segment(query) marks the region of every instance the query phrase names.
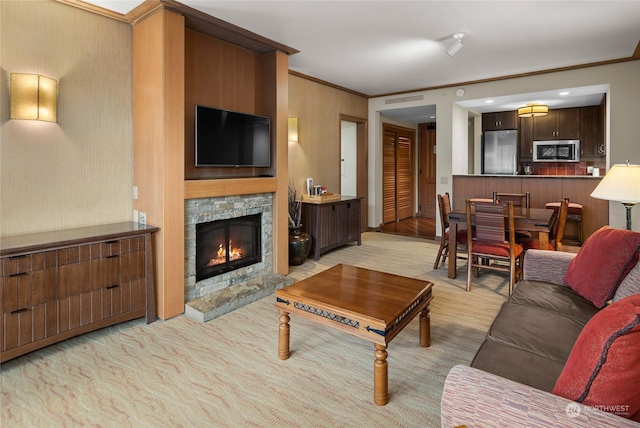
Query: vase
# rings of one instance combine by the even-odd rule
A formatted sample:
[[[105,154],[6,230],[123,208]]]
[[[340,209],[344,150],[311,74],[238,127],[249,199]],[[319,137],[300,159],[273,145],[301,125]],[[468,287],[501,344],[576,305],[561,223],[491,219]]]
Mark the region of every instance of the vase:
[[[289,264],[293,266],[302,265],[308,256],[311,248],[312,239],[310,235],[301,231],[301,227],[290,228],[289,237]]]

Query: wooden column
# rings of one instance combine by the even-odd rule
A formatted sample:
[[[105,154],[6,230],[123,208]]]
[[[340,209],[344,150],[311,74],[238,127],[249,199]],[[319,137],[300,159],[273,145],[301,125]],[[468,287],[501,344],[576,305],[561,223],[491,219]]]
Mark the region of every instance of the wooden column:
[[[184,50],[185,23],[182,15],[161,8],[137,22],[133,28],[133,121],[134,143],[134,185],[138,187],[139,199],[134,202],[134,209],[146,213],[148,223],[160,228],[156,238],[155,258],[156,298],[157,313],[160,318],[167,319],[184,312],[184,137],[185,133],[184,92]]]

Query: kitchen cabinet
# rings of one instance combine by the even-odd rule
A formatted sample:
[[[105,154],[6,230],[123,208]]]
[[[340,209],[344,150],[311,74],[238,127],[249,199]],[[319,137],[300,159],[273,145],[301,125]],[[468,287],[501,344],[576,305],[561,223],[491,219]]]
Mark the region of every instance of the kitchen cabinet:
[[[315,261],[319,260],[320,255],[330,250],[354,241],[361,245],[361,224],[360,220],[361,198],[357,197],[342,197],[338,200],[303,202],[302,207],[302,229],[312,237],[312,252]]]
[[[603,118],[601,106],[589,106],[580,109],[580,129],[581,151],[581,160],[599,160],[601,156],[604,156],[604,145]]]
[[[580,108],[569,108],[563,109],[549,110],[548,114],[544,116],[533,117],[533,139],[538,141],[559,140],[568,140],[579,139],[580,123]]]
[[[505,111],[501,112],[482,113],[482,127],[483,131],[508,130],[518,129],[518,118],[517,111]]]
[[[153,276],[151,235],[158,228],[130,223],[116,224],[0,238],[0,363],[27,353],[83,333],[144,316],[148,323],[156,320]]]
[[[518,133],[520,153],[520,161],[532,161],[533,155],[533,117],[524,117],[519,119],[519,126]]]

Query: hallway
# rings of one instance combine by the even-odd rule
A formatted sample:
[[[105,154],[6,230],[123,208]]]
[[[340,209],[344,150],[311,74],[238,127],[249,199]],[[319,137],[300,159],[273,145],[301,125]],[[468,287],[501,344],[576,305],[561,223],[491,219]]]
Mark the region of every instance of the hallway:
[[[436,220],[435,218],[415,217],[411,217],[397,222],[393,222],[383,225],[382,232],[392,234],[415,237],[433,240],[435,239]]]

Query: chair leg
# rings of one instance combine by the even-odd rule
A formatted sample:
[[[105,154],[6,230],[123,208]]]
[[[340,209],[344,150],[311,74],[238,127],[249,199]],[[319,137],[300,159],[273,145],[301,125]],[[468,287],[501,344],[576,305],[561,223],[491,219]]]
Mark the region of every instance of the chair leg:
[[[433,269],[438,269],[440,265],[441,262],[445,264],[446,258],[448,255],[448,246],[446,242],[443,237],[443,240],[438,251],[437,257],[436,257]]]
[[[474,257],[473,258],[470,254],[468,257],[467,268],[467,276],[466,291],[470,291],[471,289],[471,284],[473,271]]]

